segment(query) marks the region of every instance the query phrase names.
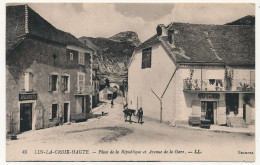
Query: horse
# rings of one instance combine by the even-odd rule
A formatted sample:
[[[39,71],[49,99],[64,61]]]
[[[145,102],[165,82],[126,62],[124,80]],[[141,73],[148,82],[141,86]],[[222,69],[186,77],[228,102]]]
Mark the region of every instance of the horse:
[[[128,115],[130,119],[129,120],[130,124],[132,122],[131,118],[132,116],[135,112],[135,110],[126,108],[123,112],[124,112],[125,123],[127,120]]]

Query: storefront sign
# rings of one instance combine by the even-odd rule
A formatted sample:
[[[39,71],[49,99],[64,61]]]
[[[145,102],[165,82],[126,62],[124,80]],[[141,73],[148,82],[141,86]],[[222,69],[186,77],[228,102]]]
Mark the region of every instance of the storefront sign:
[[[198,98],[201,99],[219,99],[220,95],[216,93],[217,94],[209,93],[200,93],[199,95],[198,93]]]
[[[33,93],[35,94],[19,94],[19,101],[30,100],[36,100],[37,98],[37,94]]]

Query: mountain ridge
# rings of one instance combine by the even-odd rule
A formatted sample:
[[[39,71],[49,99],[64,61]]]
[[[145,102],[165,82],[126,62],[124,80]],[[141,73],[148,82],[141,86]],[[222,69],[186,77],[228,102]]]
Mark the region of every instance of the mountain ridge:
[[[89,47],[94,50],[93,59],[94,63],[99,65],[99,73],[98,73],[101,78],[117,79],[120,81],[127,77],[127,66],[129,61],[136,46],[141,43],[139,39],[137,34],[134,32],[129,31],[125,32],[121,32],[112,36],[112,37],[107,38],[101,37],[93,38],[95,37],[89,37],[83,36],[78,39]]]

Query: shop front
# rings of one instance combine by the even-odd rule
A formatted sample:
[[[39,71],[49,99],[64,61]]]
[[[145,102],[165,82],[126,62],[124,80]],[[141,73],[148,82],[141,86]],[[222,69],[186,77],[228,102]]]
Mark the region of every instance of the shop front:
[[[232,126],[232,124],[238,126],[242,126],[246,124],[251,124],[253,119],[254,113],[254,99],[254,94],[249,93],[233,92],[234,93],[228,92],[218,92],[220,93],[214,92],[210,93],[204,92],[198,92],[193,95],[192,102],[192,109],[191,114],[189,117],[190,120],[196,120],[198,126],[201,120],[202,121],[206,120],[209,124],[222,125]]]
[[[200,121],[197,121],[198,124],[202,121],[207,121],[208,124],[225,125],[226,123],[226,118],[225,99],[225,94],[221,93],[199,93],[195,95],[195,97],[192,102],[192,111],[190,116],[190,120],[195,117]]]
[[[20,127],[20,132],[23,132],[31,130],[35,130],[35,124],[32,124],[36,122],[34,117],[33,117],[35,114],[35,109],[37,97],[37,93],[20,93],[19,96],[19,100],[18,104],[19,110],[19,115],[16,115],[19,117],[19,121],[18,123]]]

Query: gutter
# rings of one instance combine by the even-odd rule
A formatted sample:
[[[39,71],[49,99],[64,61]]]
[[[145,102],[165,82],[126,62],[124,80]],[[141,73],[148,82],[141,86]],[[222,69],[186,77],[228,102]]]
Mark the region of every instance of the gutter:
[[[162,123],[162,109],[163,111],[162,106],[162,99],[168,88],[176,72],[178,68],[178,65],[176,65],[176,67],[167,85],[165,88],[163,93],[161,97],[158,96],[153,90],[152,88],[151,90],[152,92],[157,98],[160,102],[160,123]]]

